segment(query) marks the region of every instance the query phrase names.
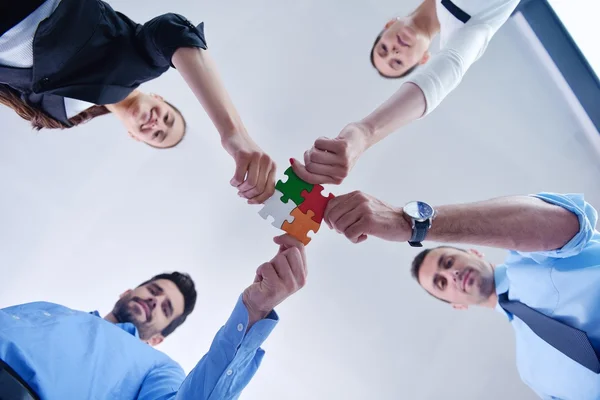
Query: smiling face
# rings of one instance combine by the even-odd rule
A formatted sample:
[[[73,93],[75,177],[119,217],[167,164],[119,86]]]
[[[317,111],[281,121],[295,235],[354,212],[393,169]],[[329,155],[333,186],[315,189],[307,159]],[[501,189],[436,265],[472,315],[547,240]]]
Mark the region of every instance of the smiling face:
[[[386,26],[379,39],[375,44],[372,51],[372,60],[375,67],[381,74],[387,77],[398,77],[403,75],[409,70],[418,64],[424,64],[429,58],[429,54],[428,49],[431,42],[430,38],[412,26],[409,18],[391,20]]]
[[[138,91],[135,96],[128,100],[123,111],[118,115],[132,137],[137,140],[158,148],[167,148],[172,147],[180,142],[185,132],[185,122],[180,112],[176,110],[161,97],[153,94],[149,95]]]
[[[422,287],[431,294],[436,297],[458,306],[480,305],[488,302],[495,294],[494,270],[490,263],[486,262],[479,252],[472,250],[467,252],[459,249],[447,247],[440,247],[430,251],[423,260],[418,275],[418,280]]]
[[[129,290],[123,294],[113,309],[112,313],[120,323],[124,323],[129,322],[134,324],[138,330],[140,338],[152,345],[156,345],[164,339],[161,333],[172,321],[182,315],[184,311],[184,299],[183,295],[176,285],[171,280],[165,279],[159,279],[147,283],[132,290]]]

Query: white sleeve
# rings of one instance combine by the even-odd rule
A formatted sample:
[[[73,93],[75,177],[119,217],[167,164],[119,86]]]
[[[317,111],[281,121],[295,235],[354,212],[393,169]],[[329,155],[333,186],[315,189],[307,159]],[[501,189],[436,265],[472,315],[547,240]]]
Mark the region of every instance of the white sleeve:
[[[421,118],[425,116],[435,109],[451,91],[456,88],[469,68],[485,51],[490,41],[499,28],[505,23],[518,4],[520,0],[505,0],[479,13],[462,27],[453,32],[448,38],[443,49],[433,56],[431,60],[411,74],[406,81],[418,85],[424,94],[426,102],[426,109]]]

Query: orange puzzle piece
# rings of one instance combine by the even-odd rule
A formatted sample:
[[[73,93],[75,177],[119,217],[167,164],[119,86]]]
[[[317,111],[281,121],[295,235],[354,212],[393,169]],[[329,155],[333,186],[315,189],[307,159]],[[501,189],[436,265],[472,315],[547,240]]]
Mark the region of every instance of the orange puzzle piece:
[[[294,208],[290,214],[295,219],[291,224],[286,220],[280,228],[292,236],[297,239],[305,245],[309,243],[311,239],[306,235],[310,231],[317,232],[321,225],[313,220],[314,212],[310,209],[306,215],[298,208]]]

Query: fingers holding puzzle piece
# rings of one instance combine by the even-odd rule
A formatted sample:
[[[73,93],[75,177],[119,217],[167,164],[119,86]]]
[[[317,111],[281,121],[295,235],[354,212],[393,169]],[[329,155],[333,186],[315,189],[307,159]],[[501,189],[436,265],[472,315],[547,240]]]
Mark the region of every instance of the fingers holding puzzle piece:
[[[273,217],[272,225],[283,230],[300,241],[305,245],[309,243],[311,239],[308,235],[309,231],[317,232],[320,227],[325,209],[329,200],[335,197],[332,193],[326,197],[322,195],[324,189],[323,186],[310,184],[304,181],[297,176],[290,167],[285,172],[288,178],[285,182],[279,180],[276,185],[276,190],[272,197],[265,201],[264,207],[258,212],[264,220],[269,216]]]

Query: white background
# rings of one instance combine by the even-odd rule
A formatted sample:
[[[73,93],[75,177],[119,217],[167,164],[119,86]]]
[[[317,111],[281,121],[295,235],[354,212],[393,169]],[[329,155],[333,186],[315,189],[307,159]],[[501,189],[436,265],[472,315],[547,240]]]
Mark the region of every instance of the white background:
[[[585,0],[548,0],[548,1],[573,39],[584,55],[597,76],[600,76],[600,49],[597,43],[598,30],[595,16],[600,8],[600,5],[596,2]]]
[[[253,280],[255,268],[276,253],[271,238],[280,232],[258,216],[259,207],[246,205],[228,184],[234,164],[220,147],[218,136],[204,112],[175,70],[143,86],[177,104],[188,118],[189,132],[181,147],[162,152],[132,141],[114,117],[102,117],[77,130],[34,132],[7,108],[0,109],[0,265],[2,280],[0,307],[43,299],[83,310],[109,311],[121,292],[159,272],[177,270],[190,272],[196,280],[199,296],[196,310],[184,325],[159,347],[189,371],[207,350],[214,334],[227,318],[241,291]],[[500,314],[483,308],[459,312],[428,297],[409,276],[409,263],[417,251],[405,244],[372,240],[355,246],[324,226],[307,249],[310,269],[308,286],[278,308],[281,321],[264,346],[267,352],[263,364],[241,398],[247,400],[533,399],[533,393],[521,382],[516,371],[512,328]],[[398,206],[416,198],[436,205],[541,191],[584,192],[591,203],[600,207],[600,162],[578,118],[538,55],[512,20],[497,33],[484,57],[473,66],[458,89],[430,116],[405,128],[366,153],[342,186],[328,188],[338,195],[358,188]],[[394,92],[401,82],[380,79],[367,61],[371,42],[390,16],[411,11],[418,2],[366,1],[174,1],[114,1],[110,4],[140,23],[165,12],[178,12],[196,23],[204,21],[207,40],[227,87],[255,140],[276,159],[282,173],[290,156],[300,157],[318,136],[335,136],[346,123],[359,119]],[[494,262],[501,262],[504,254],[501,250],[483,249]]]

